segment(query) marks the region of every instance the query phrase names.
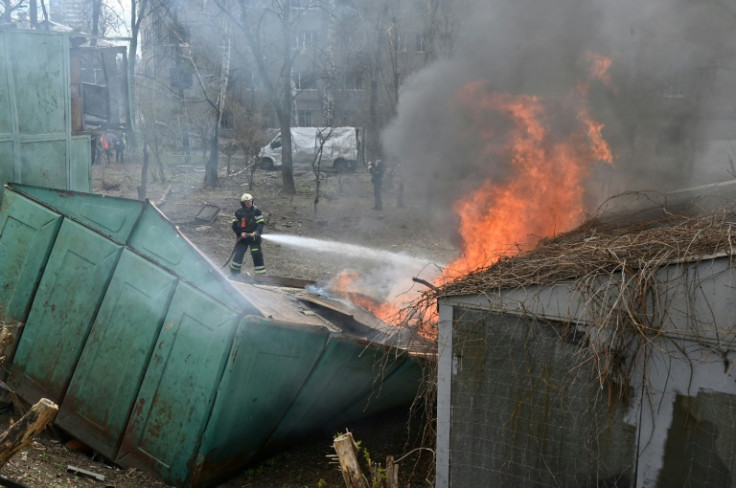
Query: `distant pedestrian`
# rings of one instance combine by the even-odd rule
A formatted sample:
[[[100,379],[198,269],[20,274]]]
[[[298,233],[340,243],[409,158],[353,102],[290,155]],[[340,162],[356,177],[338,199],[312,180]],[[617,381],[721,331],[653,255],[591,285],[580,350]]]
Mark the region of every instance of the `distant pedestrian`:
[[[124,159],[125,141],[124,134],[115,134],[114,139],[113,145],[115,152],[115,159],[116,163],[124,163]]]
[[[101,135],[99,139],[101,151],[102,151],[102,155],[105,159],[107,164],[111,163],[112,157],[112,145],[110,140],[112,135],[106,133]]]
[[[382,210],[382,200],[381,196],[382,188],[382,182],[384,171],[384,166],[381,159],[377,159],[374,163],[369,163],[368,169],[371,175],[371,181],[373,186],[374,196],[374,210]]]

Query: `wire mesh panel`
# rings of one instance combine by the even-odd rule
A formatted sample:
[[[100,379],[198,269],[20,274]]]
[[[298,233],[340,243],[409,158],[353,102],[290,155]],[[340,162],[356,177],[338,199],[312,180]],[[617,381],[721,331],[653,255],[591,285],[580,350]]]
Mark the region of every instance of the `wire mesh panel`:
[[[580,358],[576,356],[581,338],[561,324],[537,321],[515,316],[456,309],[453,343],[454,376],[453,380],[450,446],[450,481],[454,487],[479,486],[629,486],[634,475],[636,429],[623,421],[624,409],[619,403],[608,404],[608,385],[602,388],[590,365],[580,364]]]

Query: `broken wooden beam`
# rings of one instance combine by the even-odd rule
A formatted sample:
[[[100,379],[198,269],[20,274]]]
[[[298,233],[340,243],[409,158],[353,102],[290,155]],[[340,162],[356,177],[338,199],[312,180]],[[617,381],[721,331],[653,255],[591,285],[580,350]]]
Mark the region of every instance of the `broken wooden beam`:
[[[10,425],[6,431],[0,435],[0,467],[4,466],[10,459],[14,455],[32,442],[35,437],[40,434],[49,423],[53,421],[58,411],[58,407],[55,403],[48,399],[42,398],[27,412],[17,421]]]
[[[87,470],[71,465],[67,465],[67,472],[78,474],[90,477],[98,481],[104,481],[106,476]]]

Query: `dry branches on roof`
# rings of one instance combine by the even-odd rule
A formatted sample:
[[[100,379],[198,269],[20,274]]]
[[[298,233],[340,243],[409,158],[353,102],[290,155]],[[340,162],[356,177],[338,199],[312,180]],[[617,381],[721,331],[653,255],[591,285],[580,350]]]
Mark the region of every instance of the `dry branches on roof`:
[[[681,262],[694,262],[719,256],[729,256],[734,254],[736,237],[736,207],[727,207],[697,217],[669,215],[656,219],[629,223],[612,223],[597,219],[591,219],[575,230],[552,239],[542,240],[534,250],[519,256],[502,259],[488,267],[479,269],[459,279],[444,285],[437,292],[437,297],[482,293],[492,289],[526,287],[532,285],[547,285],[568,280],[576,280],[594,273],[605,274],[624,268],[628,270],[645,269]]]

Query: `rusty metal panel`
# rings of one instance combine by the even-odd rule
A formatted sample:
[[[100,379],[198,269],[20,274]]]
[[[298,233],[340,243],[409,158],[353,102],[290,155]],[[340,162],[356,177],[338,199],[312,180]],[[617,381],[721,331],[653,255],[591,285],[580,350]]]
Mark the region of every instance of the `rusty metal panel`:
[[[91,191],[90,164],[91,149],[85,150],[83,146],[89,145],[89,136],[79,136],[79,142],[73,141],[71,129],[70,49],[69,35],[60,33],[25,30],[0,30],[0,157],[0,185],[10,181],[36,185],[87,191]]]
[[[5,182],[10,181],[14,178],[15,172],[14,162],[15,158],[14,144],[11,140],[2,140],[2,134],[0,134],[0,195],[1,197],[3,192],[2,183]]]
[[[235,306],[244,307],[251,313],[258,313],[257,309],[245,299],[243,295],[237,292],[223,275],[217,271],[217,266],[208,259],[180,233],[162,213],[152,205],[147,204],[140,217],[139,222],[129,240],[129,244],[151,260],[172,271],[205,292],[222,299]]]
[[[25,321],[29,310],[33,295],[40,280],[42,271],[51,250],[62,219],[60,215],[11,191],[5,191],[0,209],[0,321],[6,324]]]
[[[174,485],[181,485],[189,478],[196,463],[201,437],[209,420],[216,393],[231,347],[238,316],[237,312],[190,285],[179,281],[134,406],[116,462],[124,466],[136,466],[154,470]]]
[[[340,411],[338,416],[331,421],[337,425],[343,425],[356,419],[370,416],[405,405],[409,405],[415,400],[425,373],[420,362],[406,353],[402,353],[396,359],[400,361],[398,367],[381,379],[380,385],[374,385],[374,389],[348,407]],[[396,352],[391,352],[390,355],[394,356]],[[377,363],[376,367],[380,367]]]
[[[204,464],[195,468],[198,478],[191,483],[208,487],[235,472],[256,455],[275,429],[288,407],[294,399],[324,350],[329,333],[325,327],[305,327],[300,325],[276,322],[252,316],[243,318],[239,325],[212,412],[212,417],[203,438],[199,459],[204,460]]]
[[[44,397],[57,403],[61,402],[85,343],[97,309],[119,257],[122,247],[75,222],[65,218],[61,225],[32,305],[12,366],[8,382],[23,399],[33,403]]]
[[[15,103],[23,107],[17,111],[18,129],[25,136],[37,135],[66,134],[68,123],[66,116],[70,111],[69,75],[70,65],[70,50],[68,37],[57,34],[26,31],[5,31],[6,39],[6,58],[12,67],[9,78],[15,93]]]
[[[9,39],[8,35],[0,35],[0,114],[5,114],[0,116],[0,134],[9,134],[14,132],[15,117],[14,113],[15,107],[15,91],[11,89],[12,85],[10,75],[12,72],[7,52]]]
[[[56,418],[55,423],[110,460],[115,458],[133,404],[137,395],[177,281],[175,277],[129,250],[124,250],[103,300],[65,397]]]
[[[94,194],[13,184],[8,186],[15,191],[21,192],[41,202],[66,216],[85,224],[96,231],[117,241],[123,242],[127,241],[135,226],[140,213],[143,207],[143,203],[135,200],[112,198]]]
[[[66,140],[47,140],[43,141],[29,141],[22,144],[22,150],[20,154],[20,173],[16,175],[19,182],[27,183],[31,182],[35,185],[46,187],[61,188],[68,188],[67,179],[67,167],[66,162],[59,161],[59,155],[67,154],[66,145]]]
[[[311,433],[317,426],[327,427],[333,423],[338,414],[372,393],[379,384],[382,378],[390,375],[404,361],[386,349],[341,336],[333,335],[318,362],[273,434],[275,447]]]
[[[69,189],[77,191],[87,192],[91,191],[92,187],[91,150],[91,138],[87,135],[82,136],[76,136],[71,139],[71,153],[69,173]]]

